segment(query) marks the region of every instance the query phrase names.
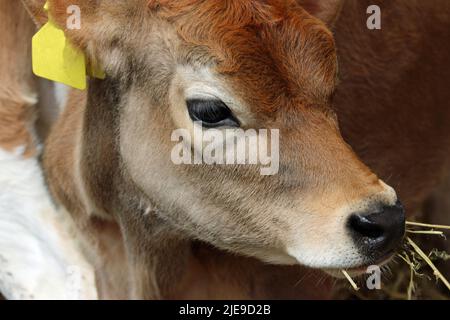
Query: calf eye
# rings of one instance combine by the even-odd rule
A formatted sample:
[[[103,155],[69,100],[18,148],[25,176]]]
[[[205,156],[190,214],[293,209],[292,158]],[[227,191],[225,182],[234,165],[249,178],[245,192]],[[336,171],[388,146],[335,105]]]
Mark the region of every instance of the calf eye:
[[[203,126],[207,128],[212,128],[225,126],[232,127],[239,127],[239,122],[233,115],[230,109],[220,100],[215,100],[191,99],[186,101],[188,110],[190,117],[193,121],[201,121]]]

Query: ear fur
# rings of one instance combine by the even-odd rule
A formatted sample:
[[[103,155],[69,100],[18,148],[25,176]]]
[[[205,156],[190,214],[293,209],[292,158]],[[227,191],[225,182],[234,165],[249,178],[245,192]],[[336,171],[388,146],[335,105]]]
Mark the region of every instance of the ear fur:
[[[333,27],[334,24],[339,16],[345,0],[296,0],[307,12],[325,22],[329,27]]]
[[[21,0],[24,6],[30,15],[37,26],[39,27],[46,23],[48,19],[47,17],[47,13],[45,12],[44,7],[46,0]]]

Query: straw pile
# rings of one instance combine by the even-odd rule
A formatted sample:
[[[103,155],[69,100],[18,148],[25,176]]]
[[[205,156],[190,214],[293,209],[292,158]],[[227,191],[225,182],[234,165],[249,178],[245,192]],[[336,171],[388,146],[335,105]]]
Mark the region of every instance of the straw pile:
[[[347,279],[338,282],[335,287],[335,297],[339,299],[393,299],[397,300],[434,299],[450,299],[450,283],[444,272],[439,269],[450,271],[450,254],[444,251],[433,247],[437,242],[429,237],[439,237],[446,240],[445,236],[450,234],[450,226],[442,225],[434,225],[408,221],[406,224],[406,234],[404,243],[394,259],[386,266],[382,267],[382,281],[380,290],[370,290],[366,288],[366,277],[363,276],[353,280],[345,270],[342,271]]]

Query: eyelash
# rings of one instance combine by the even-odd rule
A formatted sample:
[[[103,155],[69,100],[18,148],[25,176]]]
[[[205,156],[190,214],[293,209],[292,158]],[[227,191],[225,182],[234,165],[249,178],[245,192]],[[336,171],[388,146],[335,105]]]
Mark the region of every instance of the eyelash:
[[[240,126],[239,122],[234,116],[229,108],[227,107],[225,103],[220,100],[211,100],[195,99],[187,100],[187,105],[188,111],[190,116],[193,121],[201,121],[203,126],[211,128],[225,126],[236,127]]]

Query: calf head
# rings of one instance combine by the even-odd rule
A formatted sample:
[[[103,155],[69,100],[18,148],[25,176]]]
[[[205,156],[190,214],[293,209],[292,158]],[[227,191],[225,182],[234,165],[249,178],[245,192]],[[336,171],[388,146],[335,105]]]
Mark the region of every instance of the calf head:
[[[328,269],[355,268],[378,262],[389,256],[402,237],[404,230],[404,213],[393,189],[385,184],[359,160],[340,135],[336,116],[331,107],[337,76],[337,60],[333,37],[328,27],[337,16],[342,1],[272,0],[265,1],[209,0],[137,0],[125,1],[103,0],[50,0],[50,13],[61,27],[65,27],[68,5],[78,5],[81,10],[81,30],[65,30],[70,40],[106,70],[106,80],[91,80],[78,162],[80,166],[81,180],[90,206],[96,214],[110,214],[121,222],[130,210],[121,210],[139,203],[154,204],[154,210],[136,213],[133,219],[144,226],[153,218],[187,238],[202,240],[224,250],[255,257],[271,263],[288,264],[298,263],[316,268]],[[201,120],[217,130],[232,128],[279,129],[279,170],[277,174],[263,176],[256,165],[177,165],[171,159],[174,144],[171,140],[172,131],[182,128],[192,133],[198,125],[193,120]],[[189,141],[194,152],[199,146]]]

